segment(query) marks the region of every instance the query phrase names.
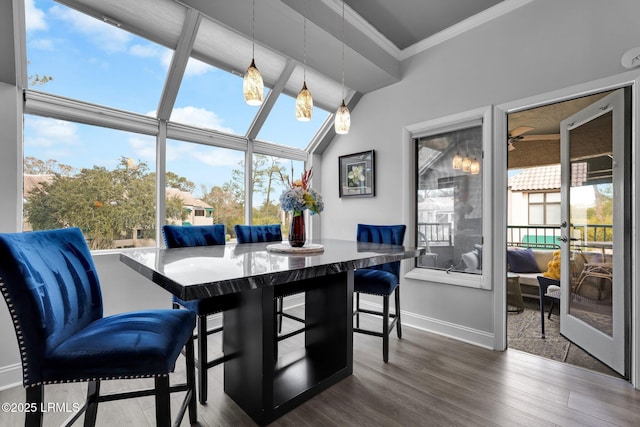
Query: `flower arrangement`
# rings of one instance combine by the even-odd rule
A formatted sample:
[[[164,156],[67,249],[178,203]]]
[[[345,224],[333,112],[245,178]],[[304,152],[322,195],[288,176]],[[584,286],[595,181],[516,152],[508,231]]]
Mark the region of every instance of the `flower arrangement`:
[[[280,173],[280,177],[283,183],[290,187],[281,194],[280,198],[281,208],[285,211],[294,211],[294,216],[298,215],[304,210],[309,210],[310,214],[318,214],[324,210],[324,203],[321,194],[309,186],[309,182],[312,176],[312,168],[303,172],[300,180],[291,181]],[[290,175],[293,176],[293,167]]]

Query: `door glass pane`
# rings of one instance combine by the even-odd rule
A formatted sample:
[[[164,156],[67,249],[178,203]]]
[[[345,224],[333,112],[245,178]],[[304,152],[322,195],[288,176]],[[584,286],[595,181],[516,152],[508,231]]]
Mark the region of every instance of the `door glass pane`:
[[[615,200],[615,194],[612,182],[612,141],[611,137],[612,121],[612,113],[608,113],[570,131],[571,184],[569,197],[570,207],[570,222],[572,226],[573,250],[571,292],[569,302],[569,314],[610,336],[613,330],[612,324],[613,248],[613,215]]]

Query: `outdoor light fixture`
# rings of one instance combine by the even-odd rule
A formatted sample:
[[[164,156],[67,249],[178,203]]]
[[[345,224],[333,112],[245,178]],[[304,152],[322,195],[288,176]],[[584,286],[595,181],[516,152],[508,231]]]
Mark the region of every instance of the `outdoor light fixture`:
[[[345,45],[344,41],[345,37],[345,31],[344,16],[345,4],[344,0],[342,2],[342,99],[342,104],[338,109],[335,115],[334,127],[336,134],[348,134],[350,127],[350,113],[348,108],[345,103],[344,98],[345,94],[344,75],[344,57]]]
[[[308,89],[306,83],[306,22],[307,24],[306,11],[307,3],[305,0],[304,28],[303,35],[304,42],[303,40],[303,86],[296,99],[296,116],[297,120],[305,122],[311,120],[313,107],[313,101],[311,93]]]
[[[252,60],[250,65],[244,75],[243,84],[243,93],[245,101],[248,105],[257,106],[262,104],[264,96],[264,85],[262,77],[256,66],[255,61],[255,0],[253,0],[252,15]]]

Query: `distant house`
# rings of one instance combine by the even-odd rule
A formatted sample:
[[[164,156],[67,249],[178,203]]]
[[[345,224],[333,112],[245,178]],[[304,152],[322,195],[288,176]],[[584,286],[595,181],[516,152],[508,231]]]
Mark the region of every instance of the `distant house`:
[[[529,168],[524,169],[509,178],[507,199],[508,203],[508,243],[525,243],[550,244],[557,245],[557,239],[559,235],[561,219],[561,168],[560,164]],[[571,179],[572,188],[582,186],[587,180],[587,162],[576,162],[572,164]],[[582,217],[576,215],[575,225],[579,223],[585,225],[587,224],[586,216]],[[589,186],[585,186],[585,190],[592,191]],[[579,205],[580,201],[576,199],[575,206]],[[581,193],[586,196],[592,193]],[[589,196],[584,200],[590,200]]]
[[[181,199],[183,203],[183,209],[189,214],[185,220],[173,218],[167,218],[167,222],[171,224],[190,225],[213,225],[213,214],[214,208],[201,200],[194,197],[191,193],[173,188],[166,188],[166,195],[167,199],[177,197]]]
[[[560,222],[560,191],[561,187],[560,164],[556,165],[528,168],[508,178],[508,225],[549,225],[558,226]]]

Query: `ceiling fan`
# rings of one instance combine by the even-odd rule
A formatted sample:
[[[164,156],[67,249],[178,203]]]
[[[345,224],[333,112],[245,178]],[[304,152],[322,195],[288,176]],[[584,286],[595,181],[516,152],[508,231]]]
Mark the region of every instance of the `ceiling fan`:
[[[508,151],[512,151],[516,148],[513,144],[513,142],[522,140],[524,134],[535,129],[529,126],[519,126],[511,131],[508,135]]]

